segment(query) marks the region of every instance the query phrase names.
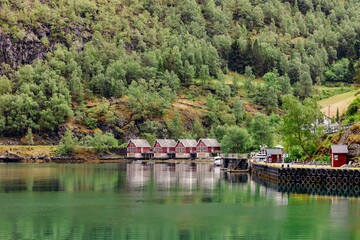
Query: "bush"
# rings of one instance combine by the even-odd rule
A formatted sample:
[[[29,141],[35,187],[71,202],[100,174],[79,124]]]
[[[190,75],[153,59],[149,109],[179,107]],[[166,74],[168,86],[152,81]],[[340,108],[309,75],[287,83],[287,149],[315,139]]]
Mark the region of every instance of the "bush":
[[[85,145],[93,147],[97,152],[97,153],[102,154],[110,150],[110,149],[118,147],[118,140],[114,138],[113,134],[112,133],[108,133],[96,132],[93,137],[89,136],[85,137],[84,142]]]
[[[61,140],[58,146],[57,153],[62,156],[71,156],[75,154],[76,153],[76,149],[75,149],[78,144],[78,139],[75,137],[70,129],[68,129],[65,133]]]

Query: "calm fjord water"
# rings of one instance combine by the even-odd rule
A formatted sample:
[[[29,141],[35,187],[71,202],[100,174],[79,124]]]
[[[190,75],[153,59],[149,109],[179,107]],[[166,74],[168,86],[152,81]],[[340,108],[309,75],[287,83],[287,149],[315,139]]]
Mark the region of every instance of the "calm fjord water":
[[[149,164],[134,163],[130,164],[68,164],[48,165],[0,164],[0,239],[155,239],[330,239],[360,239],[360,199],[341,197],[283,193],[254,181],[249,175],[229,175],[208,164]]]

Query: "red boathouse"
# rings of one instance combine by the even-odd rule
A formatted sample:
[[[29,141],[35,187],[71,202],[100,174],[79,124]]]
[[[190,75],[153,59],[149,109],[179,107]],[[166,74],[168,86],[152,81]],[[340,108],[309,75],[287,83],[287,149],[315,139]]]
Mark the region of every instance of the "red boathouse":
[[[331,145],[330,152],[331,162],[331,166],[334,167],[340,167],[347,163],[347,158],[348,150],[347,145]]]
[[[202,138],[198,141],[196,150],[197,154],[197,158],[207,158],[215,156],[219,153],[221,152],[221,148],[219,142],[215,139],[206,138]]]
[[[153,153],[151,151],[151,147],[147,140],[143,139],[130,139],[127,145],[127,158],[144,159],[148,159],[152,157],[153,155]]]
[[[173,139],[157,139],[154,144],[154,148],[153,146],[154,152],[154,158],[161,159],[175,158],[175,151],[176,141]]]
[[[177,158],[186,159],[190,158],[195,157],[196,153],[196,151],[197,141],[194,139],[179,139],[175,147],[175,157]]]
[[[274,148],[270,149],[266,149],[266,161],[269,163],[281,163],[283,160],[283,152],[281,148]]]

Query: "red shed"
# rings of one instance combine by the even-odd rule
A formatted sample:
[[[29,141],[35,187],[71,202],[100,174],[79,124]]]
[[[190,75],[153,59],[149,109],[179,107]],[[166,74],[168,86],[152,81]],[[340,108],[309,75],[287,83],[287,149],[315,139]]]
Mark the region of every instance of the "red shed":
[[[154,152],[154,158],[165,159],[170,158],[174,158],[175,156],[175,151],[176,141],[173,139],[157,139],[154,144],[154,148],[153,146]]]
[[[331,159],[331,166],[334,167],[341,167],[342,165],[347,164],[347,158],[348,150],[347,145],[331,145],[330,151]]]
[[[193,157],[195,154],[196,156],[196,151],[197,141],[194,139],[179,139],[175,147],[175,157],[185,159]]]
[[[151,158],[153,154],[151,151],[151,147],[147,140],[143,139],[130,139],[127,146],[127,157],[129,158],[144,159]]]
[[[206,158],[215,156],[219,153],[221,152],[221,148],[219,142],[215,139],[206,138],[202,138],[198,140],[196,152],[197,150],[197,157],[200,158]]]
[[[266,161],[270,163],[281,163],[283,160],[283,152],[281,148],[274,148],[270,149],[266,149]]]

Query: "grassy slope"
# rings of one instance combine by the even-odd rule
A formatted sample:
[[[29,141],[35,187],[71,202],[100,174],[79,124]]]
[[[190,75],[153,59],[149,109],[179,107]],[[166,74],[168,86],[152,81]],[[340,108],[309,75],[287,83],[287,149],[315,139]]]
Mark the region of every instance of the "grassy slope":
[[[57,146],[43,145],[28,146],[16,145],[8,145],[6,146],[0,146],[0,155],[4,155],[8,152],[17,154],[26,158],[29,157],[48,156],[50,157],[57,156]],[[75,157],[83,157],[91,159],[96,158],[96,156],[95,152],[92,148],[86,147],[78,147],[76,148],[77,154],[76,152]]]
[[[318,102],[321,108],[321,112],[325,114],[327,117],[329,114],[329,108],[330,110],[330,117],[336,116],[336,112],[338,108],[339,110],[340,115],[344,113],[350,104],[355,98],[357,93],[359,93],[359,89],[353,91],[341,94],[336,95],[319,101]]]

